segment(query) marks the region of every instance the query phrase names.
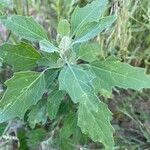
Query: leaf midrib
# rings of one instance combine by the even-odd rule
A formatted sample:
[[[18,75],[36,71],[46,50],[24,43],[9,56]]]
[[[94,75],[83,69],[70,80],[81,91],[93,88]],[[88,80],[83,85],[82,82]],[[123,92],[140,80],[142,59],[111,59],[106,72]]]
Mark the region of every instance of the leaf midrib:
[[[17,100],[24,95],[24,93],[26,93],[29,89],[45,73],[43,72],[39,75],[39,77],[38,77],[28,86],[28,88],[26,88],[26,90],[20,94],[15,100],[15,101],[11,103],[11,107],[14,106]],[[10,107],[10,105],[8,105],[8,107],[5,108],[4,111],[0,114],[3,115],[8,110],[7,108]],[[5,93],[3,97],[5,97],[6,94],[7,94],[7,91],[6,91],[6,94]],[[8,82],[9,80],[7,80]],[[22,72],[23,73],[23,72]],[[26,72],[25,73],[26,73]],[[8,90],[8,89],[7,89]]]
[[[76,76],[69,63],[68,66],[70,69],[72,73],[75,78],[75,79],[77,82],[79,86],[83,93],[85,93],[85,95],[88,99],[88,97],[87,93],[83,90],[79,82],[77,81],[79,81]]]
[[[9,18],[9,21],[11,22],[7,23],[6,24],[6,25],[11,23],[12,21],[12,23],[17,25],[18,26],[31,33],[32,34],[36,35],[37,37],[41,38],[41,40],[45,39],[47,37],[44,37],[40,35],[39,35],[31,30],[28,29],[30,28],[25,28],[25,27],[13,21],[12,18]],[[33,37],[21,36],[24,37],[31,38]]]
[[[112,74],[116,74],[123,77],[123,78],[127,78],[128,79],[129,78],[133,80],[138,80],[136,81],[142,82],[142,81],[136,78],[134,78],[130,76],[128,77],[120,73],[115,72],[104,69],[97,67],[93,65],[90,66],[98,70],[100,70],[104,72],[107,72],[111,74],[114,73]]]
[[[38,59],[38,57],[36,58],[36,57],[28,57],[23,55],[17,54],[17,53],[12,53],[13,55],[19,56],[19,57],[26,58],[26,59],[30,59],[30,60],[37,60]],[[40,56],[40,55],[39,55]],[[40,57],[39,58],[40,58]]]

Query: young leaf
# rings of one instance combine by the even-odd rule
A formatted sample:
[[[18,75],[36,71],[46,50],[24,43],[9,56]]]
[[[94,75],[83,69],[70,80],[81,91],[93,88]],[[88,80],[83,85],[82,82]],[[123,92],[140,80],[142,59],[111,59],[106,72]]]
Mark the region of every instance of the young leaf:
[[[32,108],[29,114],[28,115],[28,119],[29,125],[32,129],[35,128],[36,124],[40,124],[40,122],[43,126],[45,124],[47,120],[46,111],[46,104],[44,99],[43,98],[40,102],[39,100],[39,103],[32,107]]]
[[[39,42],[40,50],[50,53],[52,53],[56,51],[57,52],[58,52],[58,48],[53,45],[53,44],[48,41],[44,39],[45,40],[42,40]]]
[[[25,113],[30,107],[31,106],[36,104],[42,96],[45,91],[45,80],[43,71],[42,73],[35,72],[29,71],[27,72],[21,72],[15,73],[13,77],[9,80],[6,81],[7,90],[6,91],[1,101],[0,102],[0,123],[1,123],[14,118],[16,117],[23,118]]]
[[[76,50],[76,53],[77,59],[81,59],[88,62],[92,62],[98,59],[98,57],[101,53],[101,49],[99,44],[97,43],[83,43],[85,44],[81,44],[79,48],[79,49]]]
[[[11,15],[13,16],[9,16],[5,19],[0,20],[2,21],[2,22],[6,27],[17,35],[21,37],[30,41],[33,41],[38,42],[44,39],[47,39],[47,37],[46,33],[40,24],[39,24],[31,17],[21,16],[15,15]]]
[[[79,28],[83,28],[85,24],[89,22],[97,21],[101,18],[100,17],[104,12],[106,8],[108,1],[106,0],[96,0],[91,3],[92,4],[88,4],[84,7],[82,8],[81,9],[78,5],[75,9],[71,17],[71,30],[74,36],[74,33],[77,33],[75,32],[81,29]]]
[[[57,89],[56,89],[50,93],[48,97],[47,108],[48,116],[49,116],[51,120],[55,119],[60,105],[63,99],[64,99],[65,93],[64,91],[60,91]]]
[[[91,71],[96,75],[95,81],[95,85],[101,92],[101,89],[103,89],[109,92],[111,92],[112,87],[116,86],[118,87],[127,89],[128,88],[136,90],[139,90],[143,88],[150,88],[150,76],[149,76],[145,74],[145,70],[142,68],[135,67],[128,65],[130,64],[123,63],[116,59],[112,58],[107,58],[106,60],[96,61],[92,63],[88,66]]]
[[[60,42],[59,46],[61,54],[62,53],[63,53],[69,49],[70,47],[71,41],[70,37],[64,36]]]
[[[109,111],[107,107],[104,103],[98,101],[98,100],[96,101],[98,108],[98,110],[91,110],[89,106],[90,105],[87,105],[86,101],[82,101],[79,105],[78,116],[78,125],[83,133],[88,135],[92,140],[96,142],[100,142],[104,144],[106,150],[113,150],[114,146],[113,135],[114,130],[111,125],[110,122],[112,115],[110,111]]]
[[[14,45],[6,43],[0,46],[0,56],[3,60],[5,62],[13,66],[14,70],[14,71],[18,71],[22,70],[22,71],[26,70],[30,70],[34,68],[35,66],[36,68],[36,61],[41,58],[41,55],[30,45],[25,43],[21,43],[17,45]]]
[[[70,25],[68,21],[64,19],[60,21],[57,28],[57,33],[61,35],[62,37],[65,36],[69,36],[70,32]]]
[[[77,31],[74,41],[72,44],[73,45],[79,43],[85,42],[95,37],[96,36],[105,29],[110,27],[112,24],[116,19],[116,17],[114,16],[109,16],[107,17],[106,17],[102,19],[98,22],[91,22],[86,24],[81,28],[79,28],[81,29]]]

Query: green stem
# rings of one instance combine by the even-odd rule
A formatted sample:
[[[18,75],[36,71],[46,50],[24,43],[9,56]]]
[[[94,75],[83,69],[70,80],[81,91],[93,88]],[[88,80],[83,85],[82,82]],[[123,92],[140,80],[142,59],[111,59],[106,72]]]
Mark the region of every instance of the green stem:
[[[29,15],[29,4],[28,0],[26,0],[26,13],[28,17]]]

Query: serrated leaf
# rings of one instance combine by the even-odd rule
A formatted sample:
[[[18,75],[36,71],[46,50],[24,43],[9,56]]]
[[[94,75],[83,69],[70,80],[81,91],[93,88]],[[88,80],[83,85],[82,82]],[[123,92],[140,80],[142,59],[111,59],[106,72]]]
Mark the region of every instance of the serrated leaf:
[[[69,36],[70,32],[70,26],[69,22],[65,19],[62,20],[58,23],[57,32],[59,34],[63,37],[64,36]]]
[[[35,128],[36,124],[40,124],[44,125],[45,124],[47,120],[46,109],[46,102],[43,98],[40,102],[39,100],[39,104],[38,102],[35,106],[33,106],[29,114],[28,115],[28,119],[29,125],[32,129]]]
[[[106,106],[106,105],[99,101],[98,97],[95,94],[92,85],[91,81],[95,78],[94,77],[90,72],[87,72],[82,68],[78,66],[73,65],[69,65],[62,69],[60,73],[59,78],[59,87],[61,90],[65,90],[70,96],[74,103],[79,103],[78,120],[78,124],[82,131],[84,133],[91,137],[94,141],[98,141],[103,143],[108,150],[113,147],[114,142],[113,141],[113,130],[110,124],[111,114],[111,113]],[[99,120],[103,120],[102,122]],[[99,119],[98,121],[96,120]]]
[[[106,60],[96,61],[92,63],[89,65],[89,69],[96,75],[95,82],[95,86],[101,91],[102,89],[106,91],[111,92],[112,88],[116,86],[118,87],[128,89],[126,88],[137,90],[139,90],[143,88],[150,88],[150,76],[149,76],[145,74],[145,70],[142,68],[134,67],[128,64],[120,62],[120,61],[114,58],[107,58]]]
[[[88,62],[92,62],[98,59],[98,57],[101,53],[101,48],[99,44],[97,43],[83,43],[85,44],[81,44],[79,48],[79,49],[76,50],[76,55],[77,59],[81,59]]]
[[[86,101],[82,101],[79,105],[78,116],[78,125],[81,129],[82,132],[90,137],[91,137],[92,140],[96,142],[100,142],[104,144],[106,150],[113,150],[114,146],[113,135],[114,130],[111,125],[110,123],[112,116],[111,112],[110,112],[105,104],[101,102],[97,101],[96,101],[98,108],[98,110],[96,111],[89,109],[89,105],[87,105]]]
[[[102,19],[98,22],[91,22],[86,24],[81,28],[79,28],[81,29],[77,31],[74,41],[72,44],[73,45],[78,43],[82,43],[87,41],[93,38],[99,34],[101,32],[107,28],[109,28],[116,19],[116,17],[114,16],[110,16],[106,17]]]
[[[20,71],[30,70],[34,68],[35,66],[36,68],[36,61],[41,58],[41,56],[35,48],[34,48],[30,45],[26,43],[22,43],[17,45],[14,45],[6,43],[0,46],[0,56],[3,60],[4,62],[9,64],[13,66],[14,70],[14,71],[18,71],[22,70]]]
[[[61,90],[65,90],[70,96],[74,103],[80,102],[81,101],[85,99],[90,99],[88,98],[93,96],[90,96],[92,91],[92,81],[94,77],[88,72],[82,69],[82,68],[75,65],[69,65],[65,67],[64,67],[61,71],[59,75],[59,89]],[[69,84],[66,84],[67,83]]]
[[[55,119],[60,105],[63,99],[64,99],[65,93],[64,91],[60,91],[57,89],[54,90],[50,93],[48,97],[47,108],[48,116],[49,116],[51,120]]]
[[[17,35],[21,37],[30,41],[33,41],[38,42],[44,39],[47,39],[47,37],[46,33],[40,24],[39,24],[31,17],[22,16],[16,15],[11,15],[13,16],[9,16],[5,19],[2,19],[2,22],[6,27]]]
[[[47,40],[43,39],[45,40],[42,40],[39,42],[40,50],[44,51],[49,53],[58,52],[58,48],[54,46],[54,45]]]
[[[21,72],[15,73],[13,77],[10,79],[6,81],[7,90],[6,91],[1,101],[0,102],[0,123],[1,123],[14,118],[17,117],[23,119],[25,113],[30,107],[31,106],[36,104],[42,96],[45,91],[45,80],[43,71],[42,73],[35,72],[29,71],[27,72]]]
[[[75,9],[71,17],[71,30],[73,34],[77,32],[76,31],[80,30],[81,27],[82,29],[84,25],[88,22],[98,21],[100,18],[100,17],[104,12],[106,8],[106,6],[108,2],[107,0],[96,0],[91,3],[92,4],[88,4],[84,7],[82,8],[81,9],[78,5]]]

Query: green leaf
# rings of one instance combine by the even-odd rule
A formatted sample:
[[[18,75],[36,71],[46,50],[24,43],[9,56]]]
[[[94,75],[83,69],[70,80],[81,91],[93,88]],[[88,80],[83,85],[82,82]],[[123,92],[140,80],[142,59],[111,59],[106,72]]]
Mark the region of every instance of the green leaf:
[[[69,150],[72,149],[76,149],[76,145],[79,145],[82,140],[83,142],[84,138],[83,134],[82,134],[80,129],[77,125],[77,115],[73,113],[70,113],[66,115],[63,120],[63,125],[61,129],[60,130],[59,134],[59,138],[61,149]]]
[[[81,44],[79,48],[79,49],[76,50],[76,53],[77,59],[81,59],[88,62],[92,62],[98,59],[98,57],[101,53],[101,48],[99,44],[97,43],[83,43],[85,44]]]
[[[39,101],[39,103],[38,103],[34,106],[32,108],[29,114],[28,115],[28,119],[29,125],[32,129],[35,128],[36,124],[40,124],[44,125],[45,124],[47,120],[46,111],[46,103],[45,99],[41,99],[43,100]]]
[[[2,19],[2,22],[6,27],[17,35],[21,37],[30,41],[33,41],[38,42],[44,39],[47,39],[47,37],[46,33],[40,24],[39,24],[31,17],[21,16],[15,15],[11,15],[13,16],[8,16],[7,19]]]
[[[1,101],[0,102],[0,123],[1,123],[14,118],[17,117],[23,119],[25,113],[30,107],[30,106],[34,105],[40,100],[42,96],[45,91],[45,80],[43,71],[42,73],[35,72],[29,71],[27,72],[21,72],[15,73],[13,77],[9,80],[6,81],[7,90],[6,91]]]
[[[45,40],[42,40],[39,42],[40,50],[44,51],[49,53],[58,52],[58,48],[53,45],[53,44],[48,41],[44,39]]]
[[[27,133],[26,128],[20,128],[18,129],[17,130],[17,137],[19,141],[19,150],[28,149],[27,142],[27,141],[26,137],[27,139],[26,134]]]
[[[0,16],[0,22],[1,22],[7,18],[4,14],[3,16]]]
[[[96,0],[91,3],[92,4],[88,4],[84,7],[82,8],[81,9],[78,5],[75,9],[71,17],[71,30],[74,36],[74,33],[77,33],[75,32],[81,29],[79,28],[83,28],[85,24],[89,22],[98,21],[103,13],[104,13],[105,10],[108,2],[107,0]]]
[[[41,58],[41,55],[30,45],[25,43],[17,44],[19,45],[14,45],[6,43],[0,46],[0,56],[3,60],[5,62],[13,66],[14,70],[14,71],[18,71],[23,70],[21,71],[29,70],[34,69],[32,68],[36,67],[36,61]]]
[[[70,32],[70,26],[69,22],[65,19],[64,19],[60,21],[57,28],[57,33],[61,35],[62,37],[65,36],[69,36]]]
[[[46,87],[48,90],[50,87],[51,86],[58,75],[59,70],[57,69],[49,69],[43,74],[45,75]]]
[[[1,123],[0,126],[0,137],[1,137],[4,131],[7,126],[7,124],[3,123]]]
[[[62,101],[64,99],[65,93],[64,91],[60,91],[57,89],[54,90],[50,93],[48,97],[47,108],[48,116],[49,116],[51,120],[55,119],[59,108]]]
[[[78,125],[81,129],[82,132],[90,137],[95,142],[100,142],[104,144],[106,150],[113,150],[114,146],[113,135],[114,130],[111,125],[110,123],[111,117],[112,119],[112,115],[111,113],[105,104],[97,100],[96,102],[95,100],[96,105],[98,106],[98,110],[91,110],[89,106],[90,105],[87,105],[86,101],[82,101],[79,105],[78,116]]]
[[[66,51],[70,49],[71,41],[70,37],[64,36],[60,42],[59,47],[60,51],[62,54],[66,52]]]
[[[78,126],[81,128],[82,132],[86,134],[91,137],[94,141],[98,141],[103,143],[108,150],[113,149],[113,143],[114,145],[113,138],[113,129],[110,124],[111,117],[111,113],[106,106],[106,105],[99,101],[98,97],[94,93],[91,81],[95,78],[94,77],[91,73],[84,70],[80,67],[73,65],[69,65],[62,69],[60,73],[59,78],[59,85],[61,90],[65,90],[70,96],[71,98],[74,102],[75,103],[79,102],[78,121]]]
[[[26,134],[28,139],[27,138],[27,143],[30,148],[33,149],[38,149],[38,148],[40,144],[41,141],[42,143],[42,139],[43,141],[46,136],[46,132],[43,128],[39,128],[39,129],[32,130],[27,132]]]
[[[63,126],[60,130],[60,134],[59,135],[61,140],[65,139],[69,139],[69,138],[76,130],[78,128],[77,123],[77,116],[75,114],[71,113],[72,114],[68,114],[67,117],[66,115],[63,121]]]
[[[106,17],[102,19],[98,22],[91,22],[86,24],[81,28],[79,28],[81,29],[77,31],[76,36],[73,43],[71,44],[73,45],[79,43],[85,42],[93,38],[99,34],[101,32],[107,28],[109,28],[116,19],[116,17],[114,16],[110,16]]]
[[[95,82],[94,82],[97,89],[98,87],[99,91],[105,90],[106,91],[111,92],[112,88],[116,86],[121,88],[139,90],[143,88],[150,88],[150,76],[149,76],[145,74],[145,70],[142,68],[135,67],[131,66],[128,64],[120,62],[121,61],[114,58],[107,58],[106,60],[96,61],[90,64],[88,67],[92,72],[96,75]]]
[[[37,64],[40,66],[44,66],[50,68],[59,68],[63,66],[64,65],[64,61],[59,57],[59,54],[54,52],[55,53],[46,53],[46,55],[37,61]]]
[[[94,77],[90,74],[91,73],[82,69],[82,68],[75,65],[69,65],[65,67],[61,70],[61,71],[59,75],[59,89],[61,90],[65,90],[70,96],[74,103],[80,102],[81,101],[85,99],[85,100],[93,96],[90,96],[92,92],[92,81]],[[89,102],[91,101],[90,99]]]
[[[13,8],[13,4],[12,0],[0,0],[0,7],[4,7]]]

